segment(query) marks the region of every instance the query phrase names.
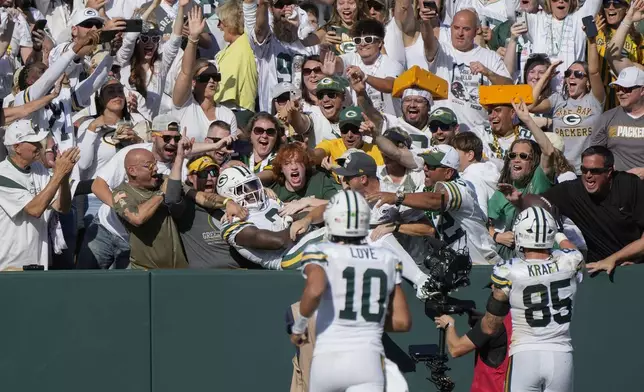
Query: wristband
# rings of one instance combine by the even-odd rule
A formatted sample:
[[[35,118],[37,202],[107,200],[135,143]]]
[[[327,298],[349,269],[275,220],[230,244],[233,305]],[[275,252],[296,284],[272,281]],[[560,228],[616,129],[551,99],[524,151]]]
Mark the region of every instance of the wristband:
[[[446,330],[451,326],[451,322],[448,322],[444,328]]]
[[[496,244],[497,242],[497,237],[499,233],[500,232],[495,232],[493,236],[493,240]]]
[[[397,223],[394,228],[393,232],[396,233],[398,233],[401,225],[400,223]]]
[[[295,334],[303,334],[307,328],[308,322],[309,319],[300,315],[298,319],[296,320],[295,321],[292,327],[292,333]]]
[[[563,233],[559,232],[558,233],[554,235],[556,236],[554,238],[556,243],[559,244],[565,240],[568,240],[567,236]]]
[[[223,202],[224,203],[222,203],[224,207],[225,207],[228,202],[232,200],[230,198],[226,198]]]
[[[189,42],[196,45],[199,43],[199,39],[192,39],[189,37],[187,38],[188,42]]]

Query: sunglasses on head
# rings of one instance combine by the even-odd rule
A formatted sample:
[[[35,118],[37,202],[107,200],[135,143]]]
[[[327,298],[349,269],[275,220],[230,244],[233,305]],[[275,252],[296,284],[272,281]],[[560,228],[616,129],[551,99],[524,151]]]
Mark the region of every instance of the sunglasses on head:
[[[580,79],[586,77],[586,74],[580,71],[574,70],[576,71],[566,70],[564,73],[564,77],[567,78],[568,78],[572,75],[574,75],[575,78]]]
[[[196,174],[199,179],[207,179],[209,175],[213,177],[214,178],[218,177],[219,173],[219,171],[218,167],[211,167],[204,170],[202,170],[196,173]]]
[[[277,134],[277,130],[274,128],[268,128],[254,127],[253,129],[253,133],[258,136],[264,134],[264,133],[268,135],[269,136],[274,136]]]
[[[334,99],[339,96],[339,93],[334,91],[319,91],[321,92],[316,92],[316,97],[320,100],[324,98],[324,96],[326,96],[331,99]]]
[[[306,76],[307,76],[313,73],[318,74],[322,74],[321,67],[315,67],[313,68],[303,68],[303,75]]]
[[[354,44],[359,45],[364,43],[365,44],[371,44],[380,40],[380,37],[372,35],[368,35],[368,36],[359,37],[355,37],[352,39],[354,43]]]
[[[161,38],[161,36],[157,35],[151,35],[153,36],[146,35],[142,35],[138,38],[140,38],[141,42],[145,44],[149,41],[151,40],[154,43],[159,43]]]
[[[199,83],[206,83],[212,80],[215,82],[219,82],[221,81],[221,77],[220,73],[216,72],[205,72],[203,73],[195,76],[195,81]]]
[[[78,24],[77,26],[89,29],[96,27],[95,28],[99,29],[103,27],[103,22],[98,20],[87,20],[83,22]]]
[[[589,168],[582,166],[581,165],[580,170],[583,173],[581,174],[585,174],[589,173],[593,175],[603,174],[609,171],[611,169],[607,168]]]
[[[513,152],[509,152],[508,155],[508,157],[512,160],[517,158],[517,156],[522,160],[526,161],[531,159],[532,155],[524,152],[519,153]]]
[[[641,86],[623,87],[618,85],[614,85],[613,87],[616,92],[630,93],[636,89],[643,87]]]
[[[436,133],[439,129],[444,132],[449,131],[452,126],[453,125],[449,125],[440,123],[433,123],[429,125],[429,130],[430,128],[431,133]]]

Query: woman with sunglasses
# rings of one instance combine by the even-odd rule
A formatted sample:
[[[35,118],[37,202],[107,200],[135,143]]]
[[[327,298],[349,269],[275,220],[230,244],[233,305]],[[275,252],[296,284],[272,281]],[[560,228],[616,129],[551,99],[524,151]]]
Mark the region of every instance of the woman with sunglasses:
[[[583,29],[582,17],[593,16],[599,12],[603,0],[586,0],[578,10],[579,0],[544,0],[544,10],[535,14],[526,14],[527,28],[527,37],[534,44],[533,52],[547,54],[552,61],[560,60],[558,71],[563,71],[569,68],[574,62],[584,60],[586,53],[586,35]],[[554,84],[559,92],[563,87],[563,81],[560,76],[556,76]]]
[[[78,135],[79,143],[82,153],[78,163],[80,174],[80,180],[89,180],[94,178],[98,170],[102,168],[120,149],[128,145],[139,143],[143,141],[133,130],[132,118],[127,108],[124,89],[118,80],[111,79],[98,92],[96,98],[96,107],[98,114],[92,117],[86,117],[80,120],[80,125],[78,129]],[[94,194],[89,194],[87,198],[87,209],[85,213],[85,228],[89,226],[102,203]],[[140,121],[145,121],[140,116]]]
[[[282,138],[284,134],[284,130],[277,119],[267,112],[259,112],[250,119],[247,129],[247,133],[252,147],[251,153],[247,156],[241,157],[241,159],[253,173],[258,174],[264,171],[268,171],[272,170],[272,163],[282,142]],[[272,172],[268,177],[272,178]],[[260,175],[260,179],[266,179]]]
[[[120,74],[122,84],[136,96],[138,112],[149,121],[159,114],[167,76],[181,45],[182,22],[185,7],[190,0],[181,0],[179,4],[177,18],[174,23],[172,33],[167,41],[161,46],[162,33],[156,26],[146,21],[150,14],[147,10],[142,17],[145,27],[143,33],[133,32],[124,34],[122,47],[118,53],[116,62],[122,66]]]
[[[210,60],[203,58],[197,59],[197,47],[199,38],[205,27],[202,11],[197,7],[193,7],[188,16],[188,26],[189,32],[188,41],[184,51],[180,70],[175,83],[172,98],[174,107],[172,112],[181,122],[181,129],[187,128],[187,136],[199,142],[204,141],[210,124],[217,119],[230,124],[233,136],[237,133],[237,123],[234,113],[229,109],[216,103],[214,99],[218,89],[221,76],[216,67]]]
[[[302,69],[302,81],[301,85],[302,93],[302,106],[303,112],[310,112],[312,106],[317,106],[316,88],[318,82],[325,76],[322,72],[322,62],[318,54],[306,57]]]
[[[562,93],[554,93],[547,98],[540,100],[543,96],[542,90],[555,74],[555,69],[561,64],[561,60],[557,61],[550,66],[533,91],[535,102],[529,110],[534,113],[552,113],[552,130],[564,138],[566,157],[575,168],[579,168],[581,161],[581,153],[589,146],[590,138],[596,123],[603,111],[603,104],[605,97],[605,91],[600,71],[599,57],[594,38],[589,39],[588,63],[576,61],[564,72],[565,83]]]

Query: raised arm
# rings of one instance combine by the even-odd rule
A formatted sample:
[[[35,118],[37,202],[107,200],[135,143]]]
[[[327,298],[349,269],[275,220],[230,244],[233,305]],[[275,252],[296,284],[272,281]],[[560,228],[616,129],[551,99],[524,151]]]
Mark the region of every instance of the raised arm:
[[[147,22],[152,14],[153,14],[157,7],[159,7],[161,3],[161,0],[153,0],[149,7],[147,8],[141,16],[141,19],[145,22]]]
[[[518,104],[513,102],[512,105],[519,118],[532,133],[535,140],[540,147],[542,152],[541,157],[540,164],[545,174],[551,178],[554,173],[554,153],[555,149],[550,140],[532,118],[524,102],[522,101]]]
[[[527,24],[519,23],[515,23],[511,26],[510,33],[510,39],[506,47],[505,54],[503,58],[504,64],[510,73],[513,78],[518,71],[517,62],[517,41],[519,37],[527,32]]]
[[[603,82],[601,72],[600,57],[598,52],[595,37],[592,38],[588,38],[588,61],[589,79],[591,87],[591,91],[595,98],[601,103],[603,103],[605,98],[605,88]]]
[[[60,91],[60,85],[58,88],[54,88],[51,93],[35,100],[29,102],[23,105],[16,106],[4,108],[2,109],[4,114],[4,120],[5,124],[10,123],[16,120],[27,117],[34,112],[43,108],[49,104],[53,99],[57,97]]]
[[[194,74],[194,66],[196,61],[197,51],[197,46],[201,32],[204,30],[205,24],[201,10],[197,7],[193,7],[190,12],[188,18],[189,35],[187,44],[185,48],[180,71],[177,77],[172,96],[173,104],[178,107],[182,107],[187,101],[192,91],[192,82]]]
[[[270,8],[268,0],[258,0],[258,4],[257,8],[256,19],[254,29],[255,37],[258,43],[264,43],[270,32],[269,19],[268,13]]]
[[[632,62],[627,58],[622,56],[621,51],[624,46],[626,38],[632,28],[634,23],[644,21],[644,0],[637,0],[632,2],[624,18],[606,48],[605,52],[609,63],[617,76],[624,68],[636,65],[642,68],[642,64],[636,64]]]
[[[438,14],[433,9],[425,7],[424,3],[421,3],[420,14],[421,23],[420,30],[424,43],[424,49],[427,62],[431,64],[434,61],[440,45],[437,38],[434,34],[432,19],[438,18]]]
[[[549,113],[552,109],[551,103],[547,97],[543,97],[542,94],[546,87],[551,81],[554,76],[558,73],[557,68],[562,62],[560,59],[551,64],[532,90],[534,102],[527,107],[530,112],[535,113]]]
[[[109,55],[105,56],[90,76],[75,87],[72,92],[72,106],[74,111],[79,111],[83,108],[91,105],[91,101],[93,94],[101,88],[107,80],[109,70],[110,70],[114,61],[114,56],[110,53]]]
[[[415,13],[414,4],[415,4],[414,0],[399,0],[394,3],[393,15],[395,22],[404,34],[411,36],[415,35],[417,30],[418,26]]]

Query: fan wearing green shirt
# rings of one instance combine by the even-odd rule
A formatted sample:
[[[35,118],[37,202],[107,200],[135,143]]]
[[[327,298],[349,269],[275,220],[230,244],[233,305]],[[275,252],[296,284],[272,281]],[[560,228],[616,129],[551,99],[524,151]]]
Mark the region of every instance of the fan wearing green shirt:
[[[315,171],[314,165],[303,146],[296,143],[291,143],[280,149],[273,162],[272,170],[276,181],[270,186],[277,196],[285,205],[279,212],[281,216],[292,215],[302,212],[307,212],[317,206],[325,204],[339,189],[339,185],[330,177],[324,173]]]

